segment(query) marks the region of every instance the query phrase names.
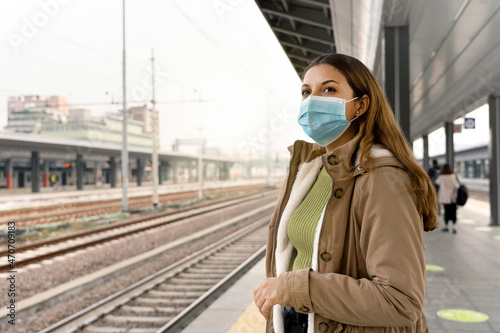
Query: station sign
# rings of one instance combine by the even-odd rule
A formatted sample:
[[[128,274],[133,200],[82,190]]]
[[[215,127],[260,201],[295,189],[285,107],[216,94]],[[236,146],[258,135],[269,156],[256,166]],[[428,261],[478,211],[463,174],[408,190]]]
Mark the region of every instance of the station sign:
[[[464,129],[475,129],[475,118],[465,118],[464,121]]]

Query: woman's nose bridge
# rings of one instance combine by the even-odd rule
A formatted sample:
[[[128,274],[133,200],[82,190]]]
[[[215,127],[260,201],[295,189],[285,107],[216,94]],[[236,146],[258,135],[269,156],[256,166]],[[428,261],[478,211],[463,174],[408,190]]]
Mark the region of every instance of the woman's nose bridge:
[[[322,95],[321,94],[321,87],[312,87],[311,91],[311,95],[318,96]]]

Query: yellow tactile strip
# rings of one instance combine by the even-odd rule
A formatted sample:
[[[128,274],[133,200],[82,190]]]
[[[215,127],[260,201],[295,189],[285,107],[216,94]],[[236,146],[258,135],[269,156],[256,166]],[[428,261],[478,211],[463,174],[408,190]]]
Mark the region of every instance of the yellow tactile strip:
[[[252,301],[240,317],[236,321],[226,333],[246,333],[265,332],[266,326],[266,322],[264,318],[259,311],[255,305],[253,301]]]

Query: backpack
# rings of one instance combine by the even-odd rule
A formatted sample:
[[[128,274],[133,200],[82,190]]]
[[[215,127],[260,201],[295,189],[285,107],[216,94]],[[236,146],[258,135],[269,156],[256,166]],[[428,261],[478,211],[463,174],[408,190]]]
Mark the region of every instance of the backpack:
[[[464,206],[467,201],[468,197],[468,191],[467,187],[459,182],[459,187],[457,191],[456,204],[460,206]],[[457,180],[458,182],[458,178],[457,176]]]

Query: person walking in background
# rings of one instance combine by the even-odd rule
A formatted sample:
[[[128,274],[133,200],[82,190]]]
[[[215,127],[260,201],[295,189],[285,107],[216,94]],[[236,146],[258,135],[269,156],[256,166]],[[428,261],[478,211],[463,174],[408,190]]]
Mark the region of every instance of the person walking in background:
[[[449,232],[448,225],[449,221],[452,221],[453,225],[452,226],[453,233],[456,234],[457,207],[456,200],[457,191],[459,186],[456,176],[452,167],[448,164],[444,164],[441,169],[439,176],[436,180],[436,184],[439,188],[438,197],[439,201],[444,207],[444,219],[445,227],[441,230],[444,232]]]
[[[440,171],[440,167],[437,160],[433,158],[432,165],[427,172],[428,175],[432,183],[437,194],[439,190],[439,186],[436,183],[436,179],[438,178]],[[438,215],[441,215],[441,205],[438,201],[436,206]]]
[[[437,192],[437,188],[435,183],[437,178],[438,178],[440,171],[440,167],[437,160],[435,158],[432,162],[433,165],[429,168],[428,173],[429,176],[436,189]]]

